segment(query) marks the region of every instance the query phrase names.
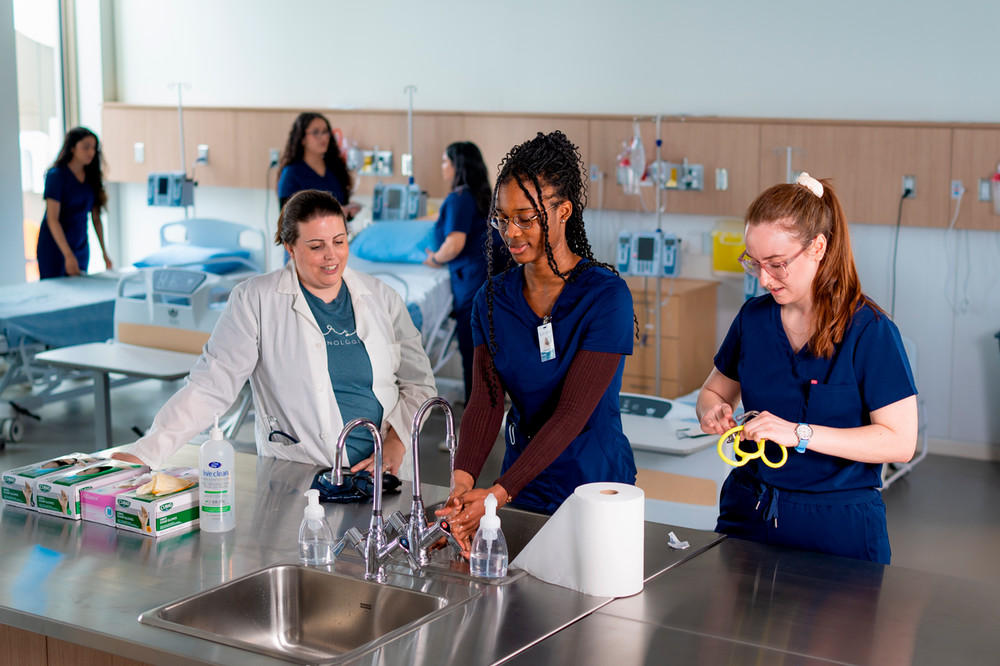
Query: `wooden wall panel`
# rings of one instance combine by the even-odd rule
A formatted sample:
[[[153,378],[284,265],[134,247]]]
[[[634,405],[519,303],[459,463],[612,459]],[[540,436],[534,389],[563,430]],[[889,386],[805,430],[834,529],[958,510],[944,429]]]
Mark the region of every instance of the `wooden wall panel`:
[[[761,129],[760,156],[761,189],[786,180],[786,158],[783,149],[789,145],[801,150],[793,155],[793,170],[808,172],[815,177],[831,178],[849,222],[895,225],[904,174],[916,175],[916,197],[903,204],[903,225],[926,227],[944,227],[948,223],[951,149],[951,130],[947,128],[820,124],[763,124]]]
[[[992,201],[982,202],[978,200],[980,178],[988,178],[997,171],[1000,154],[1000,129],[955,129],[953,134],[952,155],[952,178],[962,181],[966,190],[955,226],[955,228],[1000,231],[1000,215],[995,214]]]
[[[758,192],[759,146],[759,125],[752,123],[703,122],[665,118],[660,125],[663,142],[661,157],[664,161],[680,163],[686,156],[691,164],[703,164],[705,177],[704,191],[665,190],[661,195],[661,204],[669,214],[709,214],[741,216],[747,205]],[[642,205],[636,195],[626,195],[616,181],[616,162],[625,141],[630,141],[634,131],[632,121],[596,118],[591,124],[592,162],[605,174],[603,207],[609,209],[641,211],[644,203],[646,211],[655,212],[655,189],[651,186],[641,188]],[[647,119],[640,122],[640,131],[648,164],[656,159],[656,138],[655,123]],[[729,187],[724,191],[716,191],[715,169],[719,167],[728,169]],[[596,194],[592,198],[592,205],[597,205]]]
[[[792,168],[821,177],[832,177],[850,222],[894,225],[904,173],[917,176],[916,197],[903,203],[903,226],[946,227],[954,208],[949,196],[951,179],[963,180],[967,189],[957,227],[998,230],[1000,217],[991,213],[991,205],[977,202],[978,179],[992,173],[1000,156],[1000,126],[935,124],[703,119],[670,118],[662,120],[663,159],[673,162],[688,161],[705,166],[705,189],[700,192],[666,190],[663,201],[667,213],[740,216],[759,190],[785,180],[784,146],[797,147]],[[441,156],[449,142],[468,139],[481,147],[492,181],[508,149],[542,132],[560,129],[579,147],[585,166],[596,165],[606,176],[601,190],[591,186],[589,206],[597,207],[602,193],[604,209],[642,211],[638,198],[625,195],[615,181],[615,163],[623,142],[632,138],[633,124],[628,117],[607,117],[414,112],[414,167],[416,181],[435,199],[448,193],[440,171]],[[299,110],[190,108],[184,111],[187,170],[190,174],[198,143],[210,145],[209,164],[198,168],[195,176],[201,185],[274,190],[278,173],[268,170],[269,148],[283,149],[290,127]],[[169,107],[146,107],[109,103],[104,108],[102,143],[110,182],[145,183],[149,172],[181,169],[177,111]],[[393,150],[395,175],[382,180],[397,183],[408,182],[400,172],[401,155],[408,150],[405,110],[321,110],[335,128],[360,148]],[[655,124],[647,119],[640,123],[648,163],[655,158]],[[378,177],[355,176],[355,193],[370,194]],[[729,190],[715,191],[715,168],[728,169]],[[652,187],[641,188],[646,211],[654,211],[655,193]],[[134,163],[133,144],[145,143],[145,163]]]

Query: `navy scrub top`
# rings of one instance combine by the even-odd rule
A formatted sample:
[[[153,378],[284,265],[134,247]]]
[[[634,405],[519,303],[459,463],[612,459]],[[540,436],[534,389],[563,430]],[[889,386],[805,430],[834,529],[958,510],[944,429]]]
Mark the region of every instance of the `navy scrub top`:
[[[790,422],[842,428],[860,427],[871,423],[870,412],[916,394],[916,388],[898,330],[888,316],[865,304],[857,311],[830,359],[817,358],[806,344],[795,354],[785,334],[780,317],[781,308],[769,293],[746,302],[739,312],[714,360],[715,367],[727,377],[740,383],[743,405],[746,410],[768,411]],[[743,467],[760,481],[783,490],[833,491],[877,487],[881,485],[881,464],[861,463],[807,450],[802,455],[791,449],[785,466],[773,470],[754,459]],[[772,462],[780,459],[779,445],[767,441],[765,454]]]
[[[543,426],[558,404],[564,379],[577,351],[584,350],[623,355],[615,375],[581,432],[549,467],[518,493],[514,503],[552,514],[580,484],[595,482],[617,482],[635,484],[636,470],[631,447],[622,430],[619,402],[625,355],[632,353],[634,328],[632,296],[624,280],[604,268],[595,266],[582,271],[575,280],[566,284],[553,306],[551,320],[556,357],[542,363],[537,330],[544,320],[532,311],[523,294],[524,283],[523,268],[519,266],[491,279],[495,286],[493,303],[496,370],[512,403],[507,419],[507,450],[502,467],[503,473],[514,463],[527,443]],[[476,295],[472,315],[474,345],[490,344],[485,285]]]
[[[96,196],[90,185],[80,182],[66,165],[51,168],[46,174],[43,198],[60,202],[59,220],[68,243],[76,258],[82,272],[86,272],[89,261],[89,252],[87,226],[88,218],[96,203]],[[40,229],[36,254],[39,265],[40,277],[45,278],[65,275],[65,260],[52,235],[45,212]]]
[[[466,233],[465,245],[459,255],[447,263],[453,296],[453,306],[455,310],[463,310],[471,307],[474,296],[487,279],[487,262],[484,244],[484,239],[488,229],[486,217],[479,212],[475,199],[467,187],[462,187],[450,193],[443,202],[438,219],[433,228],[435,241],[439,248],[449,234],[456,232]]]
[[[325,176],[321,176],[302,160],[298,160],[285,166],[279,177],[278,190],[279,201],[284,201],[300,191],[312,189],[328,192],[343,205],[347,205],[343,186],[328,167]]]

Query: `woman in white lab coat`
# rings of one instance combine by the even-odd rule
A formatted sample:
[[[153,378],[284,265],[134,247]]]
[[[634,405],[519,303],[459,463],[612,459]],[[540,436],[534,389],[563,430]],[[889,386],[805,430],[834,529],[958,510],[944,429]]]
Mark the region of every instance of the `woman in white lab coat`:
[[[335,198],[324,192],[308,189],[293,196],[281,211],[276,242],[284,245],[292,258],[283,269],[246,280],[233,290],[225,310],[183,388],[160,409],[149,432],[118,457],[137,458],[152,467],[161,467],[175,451],[211,424],[214,415],[230,409],[247,378],[251,384],[255,414],[255,436],[258,454],[328,466],[333,464],[335,442],[346,421],[366,415],[380,425],[385,444],[384,461],[387,472],[400,473],[414,411],[436,392],[430,364],[406,307],[399,294],[379,280],[347,267],[348,245],[344,211]],[[348,454],[354,471],[374,468],[370,435],[366,442],[348,443]]]

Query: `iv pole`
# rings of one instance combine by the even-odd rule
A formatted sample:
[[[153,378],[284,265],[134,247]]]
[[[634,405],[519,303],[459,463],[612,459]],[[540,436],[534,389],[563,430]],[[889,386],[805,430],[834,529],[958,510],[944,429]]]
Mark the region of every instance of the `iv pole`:
[[[656,306],[654,310],[656,321],[654,329],[655,341],[655,374],[654,395],[660,395],[661,379],[661,315],[662,285],[661,276],[656,277]],[[657,182],[654,182],[657,226],[657,232],[662,233],[661,223],[663,211],[661,203],[662,186],[658,179],[663,175],[658,173]],[[662,139],[661,127],[662,115],[655,116],[656,138],[656,160],[658,165],[662,165],[661,157]]]
[[[404,89],[404,93],[408,93],[409,97],[407,116],[408,142],[409,172],[409,184],[414,184],[413,151],[413,93],[418,90],[415,85],[407,85]]]
[[[183,114],[182,89],[190,89],[190,83],[182,82],[172,82],[168,84],[168,89],[172,89],[176,87],[178,94],[178,112],[179,132],[181,165],[181,170],[184,174],[185,181],[187,177],[185,145]],[[185,219],[189,219],[189,213],[188,206],[184,206],[185,214]]]

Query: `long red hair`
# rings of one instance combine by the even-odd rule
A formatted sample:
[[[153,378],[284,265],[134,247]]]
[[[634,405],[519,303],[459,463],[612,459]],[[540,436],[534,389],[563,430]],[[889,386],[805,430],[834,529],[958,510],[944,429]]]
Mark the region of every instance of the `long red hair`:
[[[877,316],[885,313],[878,305],[863,293],[854,262],[848,226],[841,204],[827,179],[820,179],[824,194],[819,198],[808,188],[796,183],[775,185],[761,193],[748,207],[745,218],[747,226],[778,223],[804,246],[821,233],[827,239],[827,249],[812,284],[813,310],[813,326],[808,344],[811,352],[818,357],[828,358],[832,356],[836,345],[842,341],[853,316],[862,305],[867,304],[875,310]]]

